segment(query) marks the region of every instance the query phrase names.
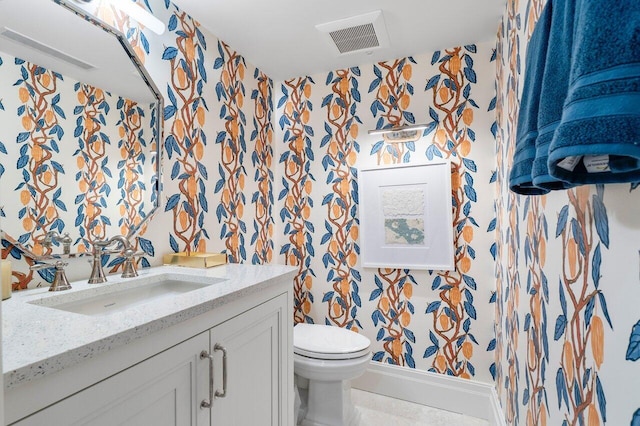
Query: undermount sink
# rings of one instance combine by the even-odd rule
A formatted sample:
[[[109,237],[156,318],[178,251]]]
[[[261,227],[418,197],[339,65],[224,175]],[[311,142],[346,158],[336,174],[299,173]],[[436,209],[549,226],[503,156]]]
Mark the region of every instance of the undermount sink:
[[[210,278],[205,282],[196,282],[186,279],[165,278],[152,282],[142,283],[135,279],[115,284],[101,286],[95,289],[89,289],[67,294],[62,294],[29,302],[29,303],[81,314],[97,316],[115,313],[141,305],[170,299],[179,295],[203,288],[225,280],[217,278]]]

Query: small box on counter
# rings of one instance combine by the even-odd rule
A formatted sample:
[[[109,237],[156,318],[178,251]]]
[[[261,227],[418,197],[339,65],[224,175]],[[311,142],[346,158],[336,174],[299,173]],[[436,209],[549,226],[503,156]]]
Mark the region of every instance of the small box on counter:
[[[189,253],[184,252],[175,253],[167,254],[163,256],[163,263],[166,265],[181,266],[195,268],[208,268],[228,263],[227,262],[227,255],[223,253],[205,253],[193,252]]]

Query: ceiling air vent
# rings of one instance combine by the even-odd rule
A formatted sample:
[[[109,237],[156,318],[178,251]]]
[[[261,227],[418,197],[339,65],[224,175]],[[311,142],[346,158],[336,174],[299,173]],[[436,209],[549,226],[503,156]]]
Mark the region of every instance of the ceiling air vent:
[[[333,41],[341,54],[365,49],[369,49],[379,47],[379,42],[372,24],[365,24],[334,31],[329,33]]]
[[[388,38],[382,12],[378,10],[373,12],[323,24],[316,25],[317,29],[326,35],[327,39],[339,54],[344,54],[363,51],[367,51],[389,46]]]
[[[89,70],[95,68],[94,66],[83,61],[66,54],[59,50],[46,45],[34,39],[8,28],[5,27],[0,30],[0,36],[1,36],[25,46],[63,61],[85,70]]]

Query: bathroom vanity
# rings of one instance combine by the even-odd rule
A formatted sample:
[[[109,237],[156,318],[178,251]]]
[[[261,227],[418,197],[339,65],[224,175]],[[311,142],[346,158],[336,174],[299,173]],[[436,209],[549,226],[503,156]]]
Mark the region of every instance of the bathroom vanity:
[[[113,425],[293,425],[292,298],[293,268],[285,266],[227,265],[206,270],[172,267],[159,267],[141,271],[138,279],[109,278],[109,283],[89,286],[86,281],[71,283],[74,289],[56,294],[40,289],[18,293],[3,305],[3,341],[5,396],[5,423],[20,425],[65,424]]]

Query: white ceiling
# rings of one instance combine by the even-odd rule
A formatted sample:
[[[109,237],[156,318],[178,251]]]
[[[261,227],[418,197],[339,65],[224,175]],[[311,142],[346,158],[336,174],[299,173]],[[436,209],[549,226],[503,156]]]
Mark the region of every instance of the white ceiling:
[[[273,79],[286,79],[429,52],[445,48],[495,39],[500,18],[505,6],[505,0],[172,0],[176,5],[188,13],[212,33],[227,43]],[[366,52],[353,53],[340,56],[315,27],[320,24],[370,12],[382,9],[390,41],[389,47]]]

